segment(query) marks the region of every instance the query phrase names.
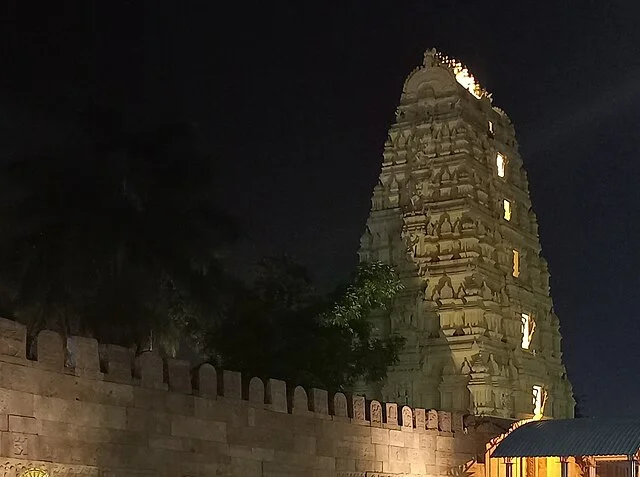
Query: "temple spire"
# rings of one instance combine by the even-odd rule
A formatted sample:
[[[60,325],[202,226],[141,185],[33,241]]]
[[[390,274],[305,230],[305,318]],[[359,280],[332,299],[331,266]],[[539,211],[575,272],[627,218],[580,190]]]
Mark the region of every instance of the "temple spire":
[[[548,273],[537,233],[537,221],[531,205],[527,181],[512,125],[504,111],[492,106],[490,96],[461,62],[431,49],[425,52],[423,64],[411,72],[404,84],[403,93],[384,148],[380,180],[373,193],[372,206],[360,252],[361,260],[382,260],[395,265],[405,285],[390,314],[374,317],[383,333],[400,332],[408,340],[399,363],[390,370],[387,383],[373,392],[383,399],[401,392],[413,406],[472,412],[509,418],[530,418],[540,404],[536,399],[545,394],[550,397],[544,415],[558,417],[572,416],[574,402],[561,358],[559,326],[552,309]]]

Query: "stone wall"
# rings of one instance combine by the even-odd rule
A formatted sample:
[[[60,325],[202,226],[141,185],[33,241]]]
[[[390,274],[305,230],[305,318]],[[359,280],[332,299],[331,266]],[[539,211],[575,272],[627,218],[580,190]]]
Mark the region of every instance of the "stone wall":
[[[264,383],[258,378],[246,379],[236,372],[217,370],[207,363],[195,368],[183,360],[165,360],[150,352],[135,357],[130,349],[109,345],[99,345],[95,340],[72,336],[65,344],[57,333],[43,330],[27,350],[25,327],[12,321],[0,319],[0,477],[19,477],[26,468],[41,468],[53,476],[136,477],[140,476],[175,477],[235,476],[240,477],[300,477],[430,476],[455,474],[478,453],[483,453],[485,436],[465,428],[462,415],[400,406],[337,393],[332,396],[320,389],[287,388],[283,381],[271,379]]]

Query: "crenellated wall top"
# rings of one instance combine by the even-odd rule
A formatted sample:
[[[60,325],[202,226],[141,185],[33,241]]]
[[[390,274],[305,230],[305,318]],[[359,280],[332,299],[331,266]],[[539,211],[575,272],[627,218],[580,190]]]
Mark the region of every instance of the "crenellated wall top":
[[[179,393],[211,399],[235,400],[276,412],[326,419],[341,420],[367,426],[454,433],[464,431],[464,416],[460,413],[453,413],[429,409],[412,408],[394,403],[385,403],[339,392],[333,394],[321,389],[305,389],[300,386],[288,386],[283,380],[269,379],[265,382],[260,378],[243,376],[235,371],[217,369],[209,363],[203,363],[195,366],[185,360],[165,359],[155,352],[144,352],[136,357],[131,349],[115,345],[99,344],[95,339],[76,336],[69,337],[65,343],[60,334],[49,330],[41,331],[32,345],[31,352],[27,354],[27,335],[25,325],[0,317],[0,360],[82,378],[125,384],[172,393]]]

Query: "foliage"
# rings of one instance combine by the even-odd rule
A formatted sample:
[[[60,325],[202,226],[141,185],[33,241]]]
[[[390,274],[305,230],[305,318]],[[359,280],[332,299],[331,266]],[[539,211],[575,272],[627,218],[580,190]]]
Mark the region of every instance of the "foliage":
[[[323,315],[322,319],[333,325],[348,326],[367,317],[373,309],[385,309],[391,302],[397,293],[402,289],[402,285],[393,272],[390,266],[381,262],[360,263],[353,279],[343,292],[339,292],[339,297],[332,308]]]
[[[402,286],[390,266],[380,263],[361,263],[349,283],[328,296],[314,293],[309,277],[305,269],[288,259],[267,260],[261,264],[259,276],[253,287],[244,291],[226,318],[207,335],[207,349],[218,364],[263,378],[276,377],[297,384],[334,390],[345,389],[359,380],[374,382],[386,378],[387,367],[395,362],[404,341],[400,336],[379,337],[369,315],[374,309],[385,309]]]
[[[63,148],[13,160],[4,165],[0,173],[0,301],[4,312],[27,324],[32,335],[44,327],[52,327],[64,333],[84,333],[111,342],[142,345],[151,334],[171,354],[184,334],[195,337],[219,304],[223,293],[215,293],[226,283],[221,272],[220,251],[233,237],[232,223],[214,205],[212,197],[213,161],[199,147],[195,129],[190,126],[171,124],[132,133],[102,114],[85,119],[86,128]]]

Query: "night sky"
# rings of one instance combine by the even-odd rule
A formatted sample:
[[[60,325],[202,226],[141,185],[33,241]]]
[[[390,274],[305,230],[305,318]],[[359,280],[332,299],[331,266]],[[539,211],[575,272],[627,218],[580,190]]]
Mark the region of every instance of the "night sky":
[[[565,361],[571,379],[588,415],[636,415],[640,384],[634,372],[640,360],[637,295],[640,288],[640,8],[637,0],[620,1],[478,2],[443,1],[347,2],[237,2],[232,7],[211,1],[118,1],[39,2],[9,0],[0,7],[2,66],[0,77],[0,151],[6,156],[54,142],[72,126],[77,111],[96,101],[122,112],[133,126],[163,119],[195,122],[218,160],[220,204],[237,218],[244,234],[232,265],[243,276],[259,257],[287,252],[304,262],[325,289],[343,279],[356,263],[356,253],[370,206],[370,196],[380,168],[383,145],[406,75],[421,63],[423,50],[431,47],[462,60],[514,122],[538,219],[543,251],[550,264],[552,291],[562,329]]]

